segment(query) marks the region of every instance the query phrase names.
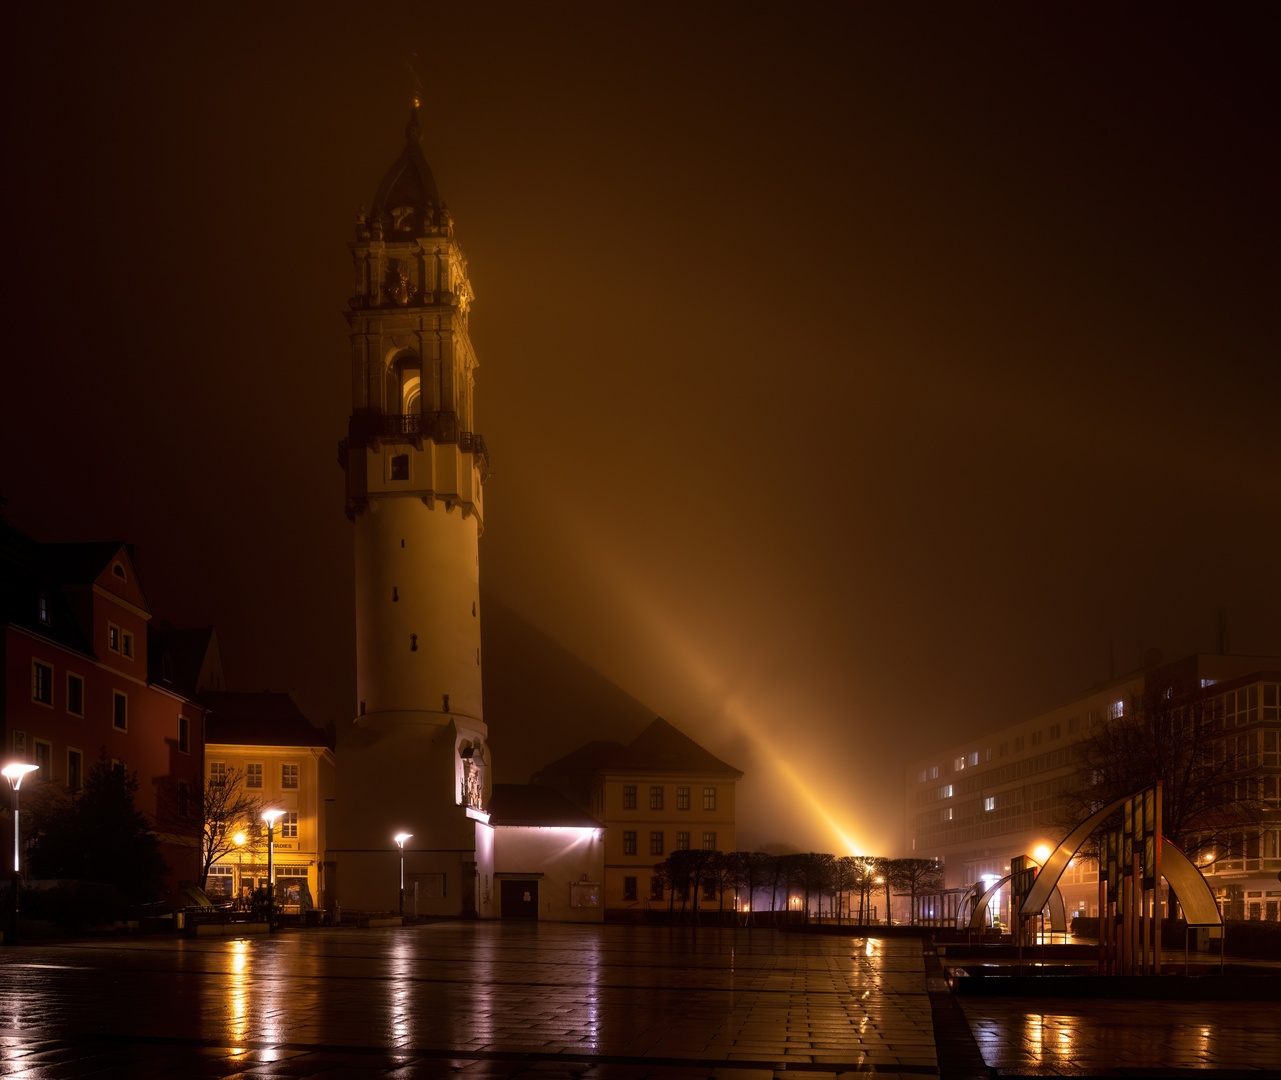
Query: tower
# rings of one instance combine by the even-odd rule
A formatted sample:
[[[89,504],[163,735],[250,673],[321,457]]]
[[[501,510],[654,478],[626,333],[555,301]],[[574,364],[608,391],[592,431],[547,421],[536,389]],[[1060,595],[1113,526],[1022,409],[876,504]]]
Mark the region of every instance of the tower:
[[[475,357],[467,329],[472,292],[466,262],[423,152],[423,134],[414,111],[405,130],[405,149],[381,180],[369,212],[360,211],[352,245],[356,292],[349,304],[353,411],[338,455],[346,476],[346,513],[354,527],[357,715],[339,745],[337,795],[331,811],[326,900],[349,908],[394,909],[399,895],[394,833],[413,833],[405,848],[406,902],[423,914],[488,914],[492,889],[492,836],[485,811],[489,785],[487,732],[482,711],[478,540],[483,527],[482,485],[489,469],[484,441],[472,431]]]

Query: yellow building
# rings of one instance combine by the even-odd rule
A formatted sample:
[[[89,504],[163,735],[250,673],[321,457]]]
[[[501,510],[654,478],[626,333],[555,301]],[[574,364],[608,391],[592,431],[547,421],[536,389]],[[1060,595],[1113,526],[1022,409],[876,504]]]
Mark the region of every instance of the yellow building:
[[[285,911],[317,904],[322,886],[321,871],[325,840],[325,801],[333,797],[335,762],[332,731],[320,731],[303,715],[290,694],[220,692],[201,696],[210,710],[206,720],[205,781],[215,793],[205,804],[216,809],[218,788],[233,792],[232,802],[244,797],[262,810],[284,811],[274,827],[272,843],[276,881],[284,894]],[[210,867],[205,891],[213,898],[245,897],[268,882],[268,850],[260,815],[242,813],[232,815],[240,820],[216,823],[230,840],[224,853]]]
[[[653,869],[675,851],[689,849],[729,852],[736,850],[735,784],[744,774],[719,759],[663,719],[658,717],[628,745],[594,741],[545,767],[534,781],[555,787],[605,826],[603,902],[606,911],[618,915],[639,912],[651,906],[666,906],[663,885]]]

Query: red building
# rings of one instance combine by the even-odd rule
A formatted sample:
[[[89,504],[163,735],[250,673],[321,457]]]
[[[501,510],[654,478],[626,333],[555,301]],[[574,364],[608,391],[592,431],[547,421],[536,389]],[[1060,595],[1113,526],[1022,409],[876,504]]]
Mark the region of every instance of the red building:
[[[193,700],[199,673],[218,657],[212,631],[175,631],[155,626],[128,546],[122,543],[38,543],[0,520],[0,614],[4,661],[0,667],[4,762],[29,762],[40,768],[23,782],[22,792],[53,784],[75,793],[94,764],[104,758],[138,775],[137,808],[151,819],[170,870],[170,899],[177,902],[177,885],[198,879],[205,710]],[[12,850],[12,817],[6,813],[6,849]]]

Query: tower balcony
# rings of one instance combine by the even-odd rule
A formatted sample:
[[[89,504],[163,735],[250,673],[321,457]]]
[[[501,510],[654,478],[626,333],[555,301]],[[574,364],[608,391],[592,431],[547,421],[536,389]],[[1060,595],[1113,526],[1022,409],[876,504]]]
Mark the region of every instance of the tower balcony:
[[[488,471],[488,455],[483,435],[459,429],[457,413],[450,411],[402,414],[386,414],[370,411],[362,411],[351,414],[348,437],[340,441],[338,449],[339,464],[346,468],[348,450],[353,447],[367,446],[379,441],[414,440],[430,439],[438,444],[456,443],[462,451],[474,453],[483,474]]]

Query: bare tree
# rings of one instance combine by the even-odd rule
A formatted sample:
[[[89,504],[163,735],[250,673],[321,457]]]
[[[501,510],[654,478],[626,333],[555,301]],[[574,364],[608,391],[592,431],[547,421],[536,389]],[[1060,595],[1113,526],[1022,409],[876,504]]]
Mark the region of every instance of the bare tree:
[[[892,883],[895,888],[907,891],[910,897],[910,923],[915,926],[916,912],[916,900],[918,896],[942,892],[944,887],[943,873],[937,861],[929,859],[907,858],[888,860],[888,871],[886,878],[888,899],[888,886]]]
[[[206,781],[203,792],[203,825],[201,835],[201,888],[206,886],[210,867],[227,855],[237,851],[255,851],[265,844],[260,824],[263,803],[261,798],[248,788],[246,773],[234,768],[219,779]]]
[[[1086,737],[1074,745],[1075,770],[1069,787],[1062,793],[1056,815],[1066,830],[1105,804],[1160,781],[1162,786],[1162,833],[1195,860],[1205,852],[1217,858],[1240,856],[1262,814],[1259,732],[1239,732],[1226,728],[1221,697],[1211,697],[1199,692],[1180,694],[1167,690],[1133,698],[1121,715],[1111,719],[1095,718]]]

